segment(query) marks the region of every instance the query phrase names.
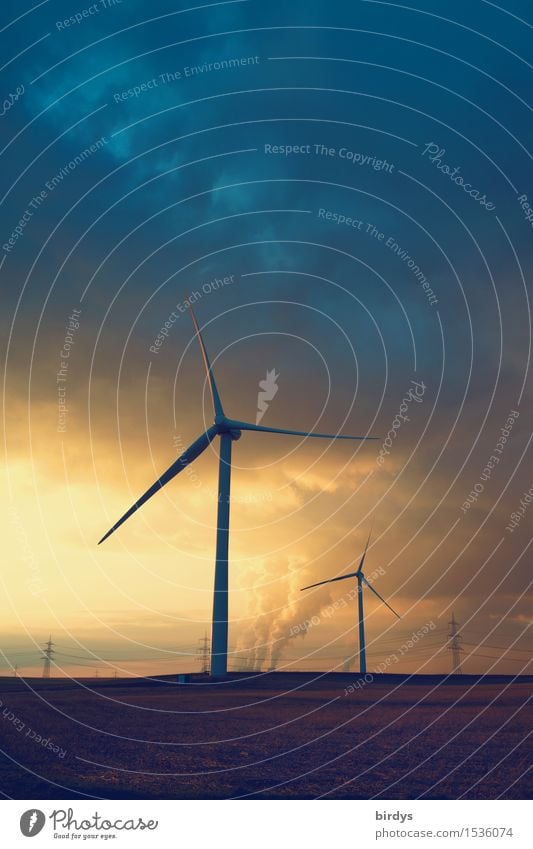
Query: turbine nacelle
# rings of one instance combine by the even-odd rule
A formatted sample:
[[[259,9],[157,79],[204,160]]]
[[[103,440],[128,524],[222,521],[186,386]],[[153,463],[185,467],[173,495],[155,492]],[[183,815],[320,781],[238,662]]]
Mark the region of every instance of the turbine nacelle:
[[[233,422],[225,416],[215,416],[215,426],[219,435],[228,434],[233,438],[231,439],[235,441],[241,438],[242,434],[242,430]]]

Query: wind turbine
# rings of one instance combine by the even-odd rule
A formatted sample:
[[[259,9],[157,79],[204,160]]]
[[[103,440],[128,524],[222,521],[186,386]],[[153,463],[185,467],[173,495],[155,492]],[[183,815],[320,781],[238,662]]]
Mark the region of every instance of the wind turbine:
[[[331,579],[313,584],[303,588],[302,591],[329,583],[340,581],[354,577],[357,579],[358,601],[359,638],[360,675],[366,675],[366,650],[364,626],[363,597],[363,584],[367,586],[395,615],[399,619],[401,618],[386,601],[381,596],[367,580],[362,571],[371,535],[371,530],[360,562],[357,571]]]
[[[216,437],[220,439],[217,529],[211,650],[211,675],[222,676],[227,673],[228,629],[228,562],[231,464],[232,442],[239,439],[244,431],[259,432],[325,439],[367,440],[376,437],[368,437],[311,433],[259,425],[228,418],[224,411],[207,351],[193,309],[189,307],[195,331],[200,347],[213,404],[214,424],[204,432],[192,444],[133,505],[100,540],[99,545],[115,531],[148,500],[206,450]]]

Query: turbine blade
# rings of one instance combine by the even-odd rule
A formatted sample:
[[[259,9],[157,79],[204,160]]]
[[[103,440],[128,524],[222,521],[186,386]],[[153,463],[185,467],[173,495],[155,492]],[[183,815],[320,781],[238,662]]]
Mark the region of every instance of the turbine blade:
[[[356,436],[333,434],[327,434],[312,432],[306,432],[287,429],[269,427],[233,420],[228,420],[229,425],[241,430],[299,436],[317,438],[331,439],[356,440],[361,441],[378,439],[378,437]]]
[[[98,544],[102,543],[148,500],[166,484],[182,471],[188,465],[200,455],[209,445],[218,432],[217,427],[213,426],[199,437],[164,473],[134,504],[113,526],[100,540]]]
[[[372,524],[364,551],[357,571],[361,574],[365,558],[367,553],[368,547],[370,541],[372,530]]]
[[[210,388],[215,416],[224,417],[224,412],[216,384],[213,371],[201,333],[200,329],[191,305],[189,307],[190,313],[200,347],[205,368]]]
[[[365,584],[394,614],[400,620],[400,615],[396,613],[396,612],[385,600],[374,588],[367,580],[363,575],[362,580]]]
[[[300,590],[301,591],[329,583],[343,580],[352,577],[356,577],[357,573],[350,573],[345,575],[319,582],[305,587]]]

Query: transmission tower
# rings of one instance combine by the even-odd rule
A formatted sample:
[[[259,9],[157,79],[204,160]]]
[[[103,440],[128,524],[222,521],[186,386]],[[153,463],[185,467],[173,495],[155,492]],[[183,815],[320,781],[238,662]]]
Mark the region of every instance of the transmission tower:
[[[44,655],[42,659],[44,663],[43,668],[43,678],[50,678],[51,662],[53,657],[54,651],[52,647],[54,645],[51,639],[51,634],[46,644],[46,648],[44,650]]]
[[[208,674],[210,671],[210,647],[208,638],[207,633],[204,633],[204,637],[199,640],[200,648],[198,658],[201,662],[201,672],[204,674]]]
[[[461,661],[461,653],[464,651],[461,645],[462,639],[461,635],[458,633],[459,629],[459,623],[456,621],[454,612],[452,612],[452,617],[449,623],[450,628],[448,649],[452,652],[452,672],[456,674],[462,674]]]

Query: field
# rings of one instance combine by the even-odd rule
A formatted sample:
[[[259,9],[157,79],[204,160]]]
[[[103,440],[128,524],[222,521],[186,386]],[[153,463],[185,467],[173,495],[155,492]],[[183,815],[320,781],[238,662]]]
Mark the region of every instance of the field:
[[[357,686],[357,675],[273,673],[260,676],[234,676],[233,682],[210,683],[199,676],[182,685],[173,677],[157,681],[143,680],[0,679],[0,734],[3,752],[0,764],[0,790],[10,798],[336,798],[527,798],[528,735],[533,678],[517,680],[501,677],[375,676],[372,682]]]

